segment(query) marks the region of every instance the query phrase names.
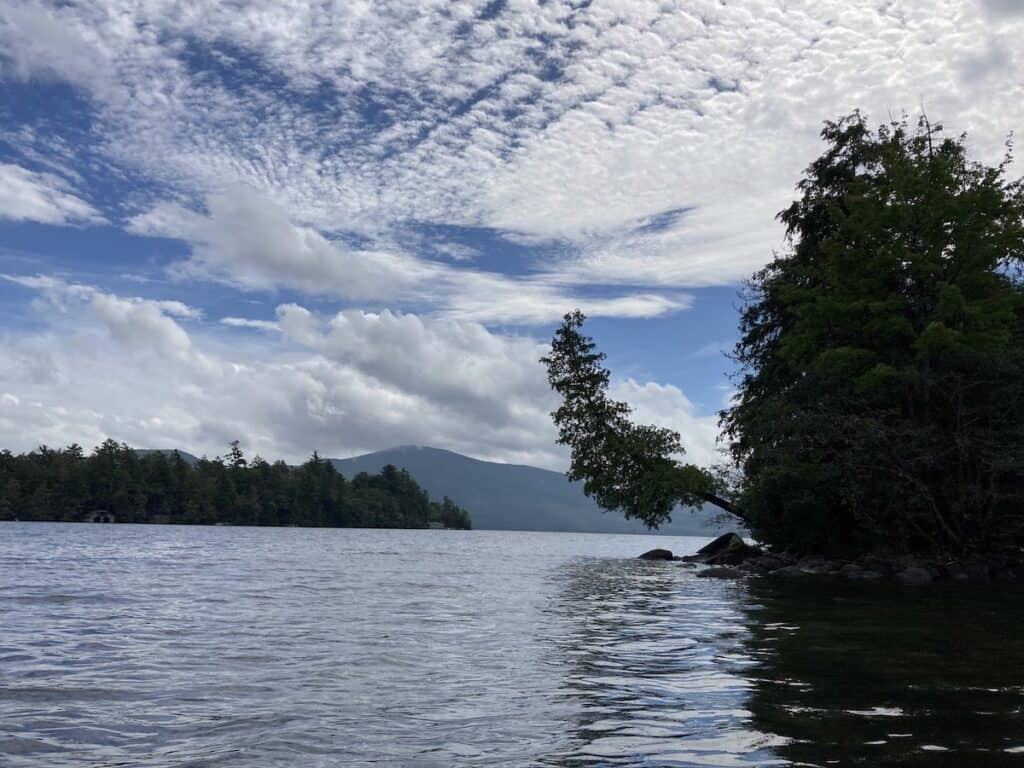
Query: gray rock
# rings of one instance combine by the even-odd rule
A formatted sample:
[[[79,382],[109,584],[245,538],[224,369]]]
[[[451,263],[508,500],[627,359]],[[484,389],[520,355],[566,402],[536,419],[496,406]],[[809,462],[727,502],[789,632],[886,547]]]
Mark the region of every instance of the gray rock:
[[[777,577],[796,577],[808,575],[809,572],[802,569],[797,565],[790,565],[771,571],[770,576]]]
[[[786,566],[786,562],[780,558],[770,555],[764,555],[754,559],[751,562],[755,565],[767,571],[773,571]]]
[[[737,565],[750,559],[754,553],[751,548],[744,544],[743,548],[739,548],[713,555],[705,558],[705,562],[710,565]]]
[[[876,571],[867,570],[863,570],[856,573],[847,575],[847,578],[857,581],[875,581],[883,578],[883,574]]]
[[[913,585],[921,585],[933,582],[933,577],[929,570],[925,568],[917,566],[910,566],[898,574],[900,579],[904,584]]]
[[[963,570],[966,575],[968,580],[972,582],[985,583],[990,582],[990,572],[987,563],[977,561],[965,564]]]
[[[717,566],[704,569],[696,573],[697,577],[706,578],[733,579],[743,578],[744,573],[738,569],[727,567]]]
[[[697,551],[697,555],[712,556],[735,549],[748,546],[739,535],[733,532],[721,535]]]
[[[657,548],[648,551],[640,555],[638,559],[649,560],[671,560],[674,558],[673,554],[670,550]]]

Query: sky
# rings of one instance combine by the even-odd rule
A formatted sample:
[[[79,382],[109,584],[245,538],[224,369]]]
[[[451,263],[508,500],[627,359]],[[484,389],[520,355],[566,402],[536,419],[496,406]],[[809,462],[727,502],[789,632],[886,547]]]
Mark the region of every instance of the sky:
[[[1011,134],[1024,126],[1024,0],[574,0],[410,0],[249,0],[105,0],[47,3],[0,0],[0,447],[18,451],[77,442],[90,448],[108,437],[140,447],[175,447],[212,457],[237,438],[248,453],[297,462],[312,453],[346,456],[403,444],[435,445],[484,459],[563,469],[568,462],[548,415],[556,404],[538,360],[564,312],[580,307],[613,372],[612,393],[633,406],[638,420],[680,430],[690,461],[707,466],[720,460],[716,415],[733,392],[730,359],[743,280],[786,245],[775,214],[793,199],[802,170],[821,152],[821,123],[859,109],[875,124],[924,111],[953,135],[966,131],[973,158],[997,163]]]

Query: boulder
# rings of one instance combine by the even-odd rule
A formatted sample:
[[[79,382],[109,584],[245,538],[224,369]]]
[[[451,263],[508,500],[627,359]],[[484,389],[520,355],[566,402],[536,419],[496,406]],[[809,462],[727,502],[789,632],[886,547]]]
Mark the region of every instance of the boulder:
[[[721,535],[697,551],[697,555],[708,557],[747,546],[741,537],[733,532]]]
[[[983,583],[990,581],[990,571],[987,563],[979,561],[974,561],[964,565],[963,571],[970,582]]]
[[[918,566],[911,566],[899,573],[899,578],[904,584],[913,585],[921,585],[931,583],[933,579],[931,572],[926,568]]]
[[[787,562],[780,558],[770,555],[763,555],[750,561],[759,568],[769,572],[783,567],[787,565]]]
[[[638,559],[649,560],[670,560],[674,559],[674,555],[670,550],[657,548],[648,551],[640,555]]]
[[[697,577],[706,578],[733,579],[743,578],[744,573],[734,568],[719,566],[704,569],[696,573]]]
[[[709,565],[717,565],[721,566],[730,565],[738,565],[750,559],[756,555],[756,551],[748,551],[750,549],[745,544],[743,549],[739,548],[727,551],[711,556],[703,558],[703,562]]]

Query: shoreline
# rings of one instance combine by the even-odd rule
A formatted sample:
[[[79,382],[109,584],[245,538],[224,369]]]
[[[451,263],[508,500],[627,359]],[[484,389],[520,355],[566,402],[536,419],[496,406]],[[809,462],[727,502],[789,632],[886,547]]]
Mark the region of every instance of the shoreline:
[[[813,576],[839,578],[857,582],[895,581],[914,586],[936,583],[1024,583],[1024,551],[1016,550],[958,559],[940,560],[910,556],[888,558],[875,555],[867,555],[852,559],[832,559],[819,555],[798,556],[788,553],[772,553],[747,543],[734,532],[719,537],[693,555],[677,557],[668,550],[651,550],[639,556],[641,559],[673,561],[689,568],[706,567],[695,574],[702,578],[737,579],[752,577],[796,578]]]

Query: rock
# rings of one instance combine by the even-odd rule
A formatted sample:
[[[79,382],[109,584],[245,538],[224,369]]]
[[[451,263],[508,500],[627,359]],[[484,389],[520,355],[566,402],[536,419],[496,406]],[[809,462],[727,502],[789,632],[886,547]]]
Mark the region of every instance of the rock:
[[[649,560],[671,560],[675,557],[670,550],[657,548],[648,551],[640,555],[638,559]]]
[[[689,568],[696,568],[698,563],[683,560],[680,563],[680,567]]]
[[[710,557],[728,551],[748,546],[738,534],[731,532],[722,535],[700,549],[696,554]]]
[[[849,579],[857,581],[875,581],[883,578],[883,574],[877,571],[865,570],[859,570],[859,571],[843,574]]]
[[[827,563],[826,559],[819,555],[808,555],[800,559],[797,564],[802,568],[809,570],[824,570]]]
[[[743,578],[744,573],[734,568],[718,566],[707,568],[696,573],[697,577],[706,578],[733,579]]]
[[[755,558],[751,559],[747,559],[739,563],[737,567],[744,572],[757,574],[761,575],[769,573],[771,569],[765,567],[758,562],[759,558]]]
[[[771,571],[769,575],[775,577],[793,577],[804,576],[808,574],[808,571],[805,571],[796,565],[790,565]]]
[[[990,579],[990,574],[988,565],[984,562],[977,561],[965,564],[963,570],[968,580],[972,582],[983,583],[987,583]]]
[[[751,559],[756,553],[747,550],[753,550],[744,544],[744,549],[736,549],[727,551],[705,558],[703,561],[710,565],[737,565]]]
[[[788,564],[783,560],[781,558],[770,555],[763,555],[750,561],[754,565],[769,572],[783,567]]]
[[[933,582],[933,577],[928,569],[918,566],[911,566],[899,573],[899,578],[904,584],[913,585],[921,585]]]

